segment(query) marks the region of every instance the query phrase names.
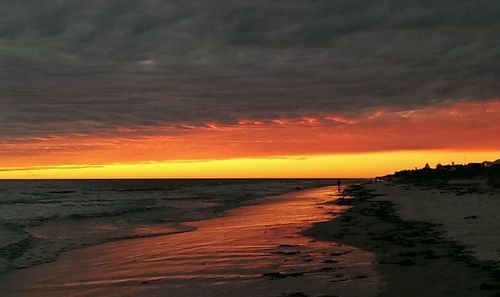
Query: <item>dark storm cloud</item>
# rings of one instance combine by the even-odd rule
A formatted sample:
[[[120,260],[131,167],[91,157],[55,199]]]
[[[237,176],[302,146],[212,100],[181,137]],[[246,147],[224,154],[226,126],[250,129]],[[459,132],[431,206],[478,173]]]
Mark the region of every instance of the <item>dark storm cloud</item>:
[[[241,118],[270,118],[354,111],[360,108],[415,105],[469,99],[499,98],[500,92],[500,1],[451,1],[367,1],[353,0],[197,1],[91,0],[79,1],[0,0],[0,138],[69,133],[103,133],[113,127],[166,124],[201,124],[212,121],[231,122]]]

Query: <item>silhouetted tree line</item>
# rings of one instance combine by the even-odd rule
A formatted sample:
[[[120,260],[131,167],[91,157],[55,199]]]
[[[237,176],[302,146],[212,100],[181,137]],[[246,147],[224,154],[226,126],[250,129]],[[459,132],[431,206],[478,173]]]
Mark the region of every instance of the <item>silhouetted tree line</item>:
[[[393,177],[399,178],[420,179],[441,179],[445,180],[458,179],[485,178],[489,184],[496,187],[500,187],[500,161],[490,162],[485,161],[481,163],[471,163],[463,165],[444,165],[438,164],[435,168],[431,168],[427,163],[423,168],[419,169],[398,171],[391,175],[387,176],[388,178]]]

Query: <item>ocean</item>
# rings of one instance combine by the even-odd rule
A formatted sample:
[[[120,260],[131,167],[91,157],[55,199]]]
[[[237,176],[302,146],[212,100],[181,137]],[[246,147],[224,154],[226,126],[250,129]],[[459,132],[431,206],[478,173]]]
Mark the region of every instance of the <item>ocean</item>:
[[[336,180],[326,179],[182,179],[180,180],[35,180],[31,181],[9,180],[0,181],[0,272],[6,272],[13,269],[26,267],[56,260],[60,252],[111,241],[123,239],[156,236],[191,231],[195,228],[190,226],[188,222],[203,220],[223,215],[224,211],[235,207],[257,203],[259,198],[293,191],[300,189],[336,184]]]

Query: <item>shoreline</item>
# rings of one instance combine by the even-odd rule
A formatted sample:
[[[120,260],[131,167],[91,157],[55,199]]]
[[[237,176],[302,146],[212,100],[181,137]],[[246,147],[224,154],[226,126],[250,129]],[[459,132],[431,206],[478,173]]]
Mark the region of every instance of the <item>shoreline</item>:
[[[198,197],[199,203],[213,204],[206,206],[194,206],[186,211],[184,206],[174,207],[161,207],[157,209],[136,209],[104,215],[87,216],[75,215],[52,219],[40,220],[36,219],[25,222],[10,222],[5,218],[0,217],[0,232],[17,232],[19,239],[0,245],[0,276],[19,269],[24,269],[39,265],[56,261],[61,253],[118,241],[171,235],[195,230],[192,224],[196,222],[223,216],[226,212],[239,207],[257,204],[264,200],[300,189],[304,190],[334,184],[335,179],[254,179],[249,183],[258,185],[261,181],[265,187],[265,182],[278,182],[287,181],[281,187],[271,188],[263,188],[261,192],[244,191],[233,197]],[[63,242],[50,237],[47,238],[36,236],[42,231],[52,237],[54,228],[60,231],[63,227],[69,225],[73,229],[77,228],[83,230],[101,225],[110,225],[116,230],[109,234],[105,233],[92,237],[81,238],[83,234],[69,234],[79,236],[70,241]],[[133,184],[124,188],[124,193],[134,192]],[[141,217],[140,223],[121,224],[128,220],[134,221]],[[133,227],[151,229],[144,232],[135,232]],[[172,199],[173,203],[178,200],[182,203],[186,202],[181,199]],[[29,201],[16,201],[12,203],[26,203]],[[242,180],[229,180],[228,184]],[[43,180],[35,182],[51,182],[51,180]],[[78,182],[78,180],[70,180],[65,182]],[[63,195],[62,191],[53,195]],[[192,180],[181,180],[186,183]],[[143,180],[147,183],[151,180]],[[168,187],[168,183],[162,187]],[[142,191],[147,195],[148,191]],[[188,201],[198,202],[190,199]]]
[[[363,252],[373,253],[373,257],[365,263],[374,269],[380,278],[380,284],[373,296],[387,297],[391,296],[409,297],[426,296],[491,297],[500,296],[500,273],[495,262],[479,261],[461,242],[449,239],[441,225],[434,222],[425,222],[407,219],[398,212],[398,205],[388,195],[372,187],[383,183],[367,184],[348,185],[336,196],[346,198],[325,200],[315,206],[329,216],[325,220],[311,225],[298,233],[309,238],[301,244],[320,244],[330,242],[338,249],[358,249]],[[331,284],[349,286],[349,282],[366,280],[367,274],[355,273],[350,276],[342,275],[343,265],[332,269],[331,265],[336,266],[340,257],[345,257],[345,252],[336,251],[328,253],[332,258],[321,259],[326,255],[320,253],[315,257],[309,256],[299,246],[278,242],[277,249],[270,254],[307,261],[300,265],[310,265],[319,261],[319,266],[314,269],[297,270],[296,265],[286,268],[292,270],[257,270],[251,277],[259,276],[271,282],[293,284],[301,278],[320,271],[326,272],[325,277],[332,277]],[[280,201],[276,195],[254,199],[233,209],[228,209],[228,214],[242,213],[247,209],[267,207]],[[88,259],[100,254],[100,244],[63,252],[63,262],[71,263],[68,259],[72,255],[81,255],[76,259]],[[147,247],[158,241],[154,238],[111,241],[101,245],[105,249],[129,250],[125,246],[141,242],[148,242]],[[139,285],[169,286],[169,278],[155,277],[149,279],[146,274],[138,276]],[[221,226],[210,222],[214,220],[223,222],[229,219],[225,211],[205,222],[195,220],[193,224],[217,229]],[[186,231],[186,236],[179,233],[157,237],[166,244],[173,238],[188,238],[196,234]],[[44,268],[36,266],[34,270],[30,267],[20,270],[21,275],[34,273],[43,276]],[[55,272],[67,267],[56,261],[48,265]],[[283,195],[303,195],[303,190]],[[416,191],[412,186],[405,184],[409,192]],[[336,210],[328,211],[330,207],[345,209],[340,212]],[[124,252],[122,258],[130,257],[129,252]],[[193,232],[200,234],[201,230],[195,228]],[[199,278],[197,285],[203,285],[203,281]],[[322,190],[314,188],[305,192]],[[134,249],[139,249],[141,245],[136,244]],[[116,266],[120,262],[109,262]],[[240,220],[245,216],[235,216]],[[296,292],[305,292],[297,288]],[[287,291],[293,296],[294,291]],[[226,226],[234,226],[231,222]]]
[[[382,283],[378,296],[399,296],[403,297],[418,296],[461,296],[465,297],[476,296],[500,296],[500,274],[491,263],[480,262],[476,259],[461,245],[444,237],[443,232],[437,229],[438,225],[426,222],[406,221],[396,214],[394,202],[377,200],[383,196],[372,190],[368,189],[366,184],[348,187],[344,193],[350,195],[352,199],[339,200],[338,203],[348,204],[352,207],[333,220],[317,224],[303,233],[318,240],[337,241],[368,251],[375,253],[376,257],[375,269],[379,272],[382,278]]]
[[[86,294],[104,293],[108,296],[206,296],[286,296],[303,297],[336,296],[349,297],[374,296],[378,287],[379,278],[372,265],[374,254],[353,247],[315,240],[303,235],[302,231],[316,222],[329,220],[347,207],[332,204],[340,195],[336,187],[328,186],[285,194],[258,204],[237,208],[220,217],[195,223],[199,228],[194,231],[159,237],[109,243],[63,253],[58,261],[23,270],[19,270],[0,278],[0,287],[7,296],[67,296],[68,292]]]

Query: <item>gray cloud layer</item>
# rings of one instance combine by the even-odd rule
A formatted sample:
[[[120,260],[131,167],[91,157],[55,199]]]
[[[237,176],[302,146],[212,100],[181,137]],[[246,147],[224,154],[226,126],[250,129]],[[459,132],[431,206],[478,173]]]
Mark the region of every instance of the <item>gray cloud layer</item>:
[[[239,118],[272,118],[331,112],[351,112],[363,107],[400,106],[470,99],[500,98],[500,2],[496,0],[473,1],[467,0],[443,1],[411,0],[407,1],[315,0],[300,1],[286,0],[265,1],[261,0],[166,0],[162,1],[130,0],[0,0],[0,138],[75,132],[86,133],[105,131],[111,127],[176,123],[231,122]]]

